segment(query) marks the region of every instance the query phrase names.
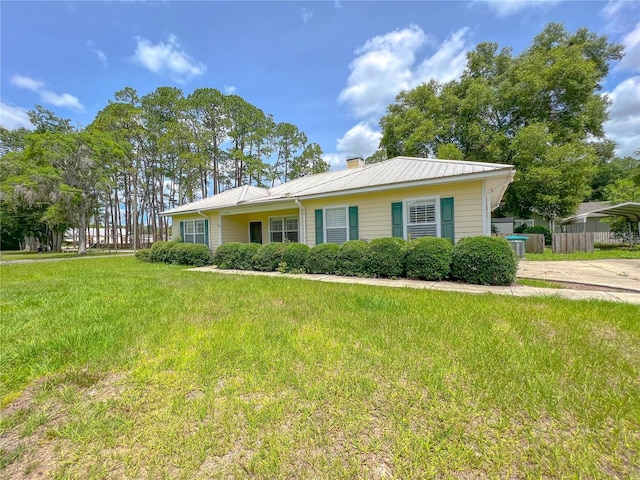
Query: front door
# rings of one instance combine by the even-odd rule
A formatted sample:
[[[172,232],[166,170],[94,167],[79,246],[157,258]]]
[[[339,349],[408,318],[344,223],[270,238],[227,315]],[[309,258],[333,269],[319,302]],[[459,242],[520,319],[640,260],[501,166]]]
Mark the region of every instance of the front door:
[[[250,227],[250,243],[257,243],[262,244],[262,224],[261,220],[256,222],[250,222],[249,229]]]

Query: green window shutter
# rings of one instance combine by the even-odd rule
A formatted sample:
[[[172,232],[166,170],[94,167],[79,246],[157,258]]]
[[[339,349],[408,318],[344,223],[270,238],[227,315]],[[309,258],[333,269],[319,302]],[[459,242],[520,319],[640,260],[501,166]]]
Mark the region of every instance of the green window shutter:
[[[180,239],[183,243],[184,241],[184,222],[180,221],[182,222],[179,222],[180,232]]]
[[[324,239],[323,224],[323,210],[318,208],[315,212],[315,225],[316,241],[316,245],[322,244]]]
[[[454,197],[449,197],[447,198],[441,198],[440,203],[441,213],[440,217],[441,225],[441,238],[449,238],[455,244],[454,219]]]
[[[208,247],[209,245],[209,221],[207,218],[205,221],[205,243]]]
[[[359,235],[358,212],[358,206],[350,206],[348,212],[349,210],[349,240],[355,240],[359,239]]]
[[[391,203],[392,217],[392,236],[395,237],[403,238],[403,203],[401,202]]]

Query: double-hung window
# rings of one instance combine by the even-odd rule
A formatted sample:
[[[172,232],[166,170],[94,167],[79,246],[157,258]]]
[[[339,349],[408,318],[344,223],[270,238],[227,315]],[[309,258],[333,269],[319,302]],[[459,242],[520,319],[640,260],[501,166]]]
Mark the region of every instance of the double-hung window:
[[[340,207],[336,208],[325,208],[325,228],[326,242],[331,243],[342,244],[348,240],[348,220],[347,207]]]
[[[282,242],[285,240],[292,242],[299,242],[298,227],[298,216],[285,216],[283,217],[271,217],[269,222],[270,226],[270,242]]]
[[[188,243],[206,244],[205,231],[206,233],[205,224],[205,220],[195,220],[191,221],[185,221],[183,227],[184,231],[184,235],[183,242]]]
[[[407,238],[411,239],[429,236],[438,236],[437,204],[436,199],[421,198],[423,199],[415,199],[406,201],[405,205],[406,211],[406,226]]]

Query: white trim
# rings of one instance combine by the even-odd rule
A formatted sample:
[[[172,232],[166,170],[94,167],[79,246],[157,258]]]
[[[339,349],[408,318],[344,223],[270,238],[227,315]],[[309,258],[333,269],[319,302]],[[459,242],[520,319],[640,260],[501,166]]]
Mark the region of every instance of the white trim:
[[[327,239],[327,224],[328,224],[327,220],[326,211],[330,209],[331,210],[344,209],[346,213],[345,212],[346,224],[346,241],[350,241],[349,216],[349,204],[343,205],[336,205],[323,208],[323,243],[330,243]]]
[[[289,218],[289,219],[294,218],[297,220],[297,228],[296,232],[298,237],[298,241],[294,243],[300,243],[300,224],[299,215],[291,214],[287,215],[276,215],[268,217],[268,237],[269,243],[273,241],[271,238],[271,223],[272,219],[281,219],[283,223],[282,224],[282,231],[279,233],[282,233],[282,242],[284,242],[286,238],[285,235],[287,231],[286,228],[286,219]]]
[[[440,202],[440,195],[434,195],[430,196],[425,196],[405,198],[402,200],[403,208],[403,236],[404,240],[408,240],[408,232],[409,214],[407,204],[408,202],[424,200],[427,201],[434,201],[436,230],[436,235],[439,239],[441,236],[441,220],[440,209],[441,211]]]

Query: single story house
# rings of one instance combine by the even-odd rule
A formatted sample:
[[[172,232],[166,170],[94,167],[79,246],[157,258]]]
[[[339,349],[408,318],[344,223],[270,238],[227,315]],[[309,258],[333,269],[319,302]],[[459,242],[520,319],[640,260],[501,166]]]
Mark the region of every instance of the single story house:
[[[454,242],[463,237],[491,234],[491,211],[498,207],[508,185],[512,182],[515,171],[512,165],[407,157],[396,157],[383,162],[366,165],[361,158],[348,159],[346,169],[310,175],[270,188],[264,188],[246,185],[166,211],[162,215],[171,217],[173,238],[180,238],[185,242],[208,244],[212,250],[227,242],[249,242],[262,243],[288,241],[305,243],[310,246],[326,242],[339,244],[352,239],[372,240],[376,238],[393,236],[407,239],[429,236],[449,238]]]
[[[637,222],[640,234],[640,202],[625,202],[617,204],[613,204],[609,202],[586,202],[579,205],[575,215],[562,219],[562,228],[564,232],[572,233],[589,232],[610,232],[609,223],[602,222],[603,219],[608,218],[623,217],[632,224]]]

